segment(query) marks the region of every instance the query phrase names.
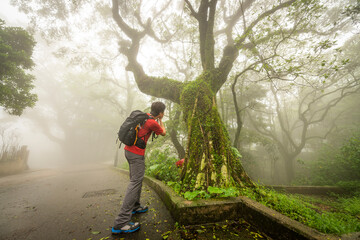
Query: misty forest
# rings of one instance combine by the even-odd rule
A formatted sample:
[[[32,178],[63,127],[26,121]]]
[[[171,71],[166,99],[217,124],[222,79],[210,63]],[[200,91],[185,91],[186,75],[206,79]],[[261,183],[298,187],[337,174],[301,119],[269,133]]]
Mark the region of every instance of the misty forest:
[[[160,101],[166,104],[164,123],[168,134],[148,142],[145,158],[147,176],[161,181],[189,201],[233,198],[245,196],[312,228],[322,233],[339,235],[360,232],[360,0],[226,0],[111,0],[104,1],[98,0],[11,0],[8,2],[28,20],[22,25],[15,25],[0,14],[0,147],[0,178],[40,168],[54,168],[79,164],[107,163],[117,168],[129,169],[122,147],[117,140],[117,133],[122,122],[135,110],[150,112],[151,102]],[[180,228],[182,239],[195,239],[193,235]],[[317,194],[316,189],[334,189],[334,192]],[[291,186],[299,190],[293,194],[285,190]],[[304,193],[304,188],[316,192],[310,195]]]

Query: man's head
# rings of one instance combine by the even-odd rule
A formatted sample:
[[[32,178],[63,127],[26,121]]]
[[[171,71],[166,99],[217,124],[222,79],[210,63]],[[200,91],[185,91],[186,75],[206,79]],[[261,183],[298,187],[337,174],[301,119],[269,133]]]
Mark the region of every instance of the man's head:
[[[161,117],[161,119],[163,115],[166,107],[164,103],[160,102],[153,102],[151,106],[151,110],[150,114],[154,117]],[[160,115],[162,116],[159,116]]]

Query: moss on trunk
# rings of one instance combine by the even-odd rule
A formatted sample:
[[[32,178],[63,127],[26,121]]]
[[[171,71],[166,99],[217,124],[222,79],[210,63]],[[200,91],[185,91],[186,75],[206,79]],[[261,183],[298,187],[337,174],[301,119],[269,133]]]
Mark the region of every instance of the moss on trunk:
[[[254,185],[247,175],[241,165],[238,153],[232,148],[227,131],[219,115],[215,99],[215,95],[211,90],[210,83],[213,75],[207,72],[205,72],[194,81],[189,83],[185,86],[181,95],[181,105],[183,108],[184,116],[188,129],[188,141],[185,159],[185,164],[181,176],[183,191],[206,190],[208,186],[224,188],[235,186],[249,186]]]

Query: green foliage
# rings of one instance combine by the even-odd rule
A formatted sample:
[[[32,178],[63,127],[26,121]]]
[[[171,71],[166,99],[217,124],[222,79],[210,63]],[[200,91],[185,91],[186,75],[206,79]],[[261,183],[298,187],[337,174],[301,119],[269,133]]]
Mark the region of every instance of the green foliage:
[[[355,4],[347,6],[346,9],[343,14],[345,14],[347,16],[351,17],[351,18],[355,23],[360,21],[360,0],[357,0],[355,3]]]
[[[231,147],[231,149],[234,155],[237,159],[241,159],[242,157],[242,156],[237,148],[233,147]]]
[[[360,132],[359,130],[347,139],[348,140],[338,149],[337,149],[330,145],[326,145],[322,148],[320,156],[318,160],[312,163],[310,168],[311,174],[309,181],[310,184],[317,185],[337,185],[345,187],[354,188],[359,187],[360,183]]]
[[[6,27],[4,21],[0,18],[0,96],[0,106],[3,106],[10,114],[21,115],[23,111],[26,107],[33,107],[37,99],[37,95],[30,92],[34,87],[33,82],[34,76],[26,73],[25,70],[29,70],[35,65],[31,59],[35,42],[33,38],[28,32],[21,28],[15,27]]]
[[[181,195],[186,199],[191,201],[192,200],[200,199],[219,198],[223,198],[234,197],[239,196],[239,190],[234,187],[225,188],[221,188],[209,186],[207,189],[207,191],[203,190],[187,191],[184,193],[180,193],[181,187],[181,183],[177,182],[168,182],[167,184],[177,193]]]
[[[167,185],[171,187],[177,194],[180,194],[181,189],[181,185],[180,182],[174,182],[171,181],[167,182]]]
[[[348,190],[349,191],[353,191],[354,194],[360,194],[360,182],[359,180],[355,181],[357,180],[353,181],[340,181],[336,183],[336,185],[343,188]]]
[[[178,159],[171,152],[170,148],[165,148],[164,150],[156,149],[152,150],[147,156],[146,169],[145,174],[165,182],[175,182],[179,180],[179,170],[176,166],[175,163]]]
[[[214,187],[209,186],[208,189],[208,191],[212,197],[217,197],[217,196],[221,198],[231,197],[235,197],[239,195],[239,190],[238,190],[234,187],[224,188],[226,189]]]
[[[197,190],[193,191],[189,191],[185,192],[183,196],[184,196],[184,198],[188,200],[192,200],[196,199],[201,198],[207,199],[211,197],[208,193],[205,192],[207,191],[201,190]]]
[[[208,189],[209,193],[212,194],[219,194],[223,193],[224,189],[222,189],[215,187],[209,186]]]
[[[355,197],[347,198],[340,198],[339,200],[339,204],[341,208],[349,214],[355,216],[360,216],[360,197],[358,196],[353,196]]]
[[[349,199],[339,199],[336,211],[329,212],[327,211],[323,211],[309,201],[305,201],[302,197],[295,195],[287,195],[276,192],[276,191],[258,187],[260,188],[255,189],[245,188],[241,189],[241,194],[261,203],[291,218],[318,230],[324,233],[339,234],[342,234],[360,231],[360,223],[357,218],[359,211],[359,203],[360,199],[356,197]]]

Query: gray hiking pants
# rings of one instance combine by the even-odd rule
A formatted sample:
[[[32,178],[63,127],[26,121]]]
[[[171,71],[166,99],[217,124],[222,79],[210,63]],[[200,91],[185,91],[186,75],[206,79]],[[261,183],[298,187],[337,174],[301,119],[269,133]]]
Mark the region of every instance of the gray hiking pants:
[[[130,182],[127,188],[126,194],[124,198],[120,212],[116,218],[113,226],[121,227],[120,228],[130,222],[132,214],[133,209],[135,209],[140,206],[140,198],[143,178],[144,178],[145,169],[145,165],[144,156],[138,155],[125,150],[125,156],[129,164]]]

